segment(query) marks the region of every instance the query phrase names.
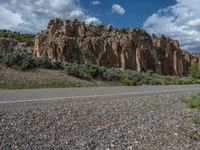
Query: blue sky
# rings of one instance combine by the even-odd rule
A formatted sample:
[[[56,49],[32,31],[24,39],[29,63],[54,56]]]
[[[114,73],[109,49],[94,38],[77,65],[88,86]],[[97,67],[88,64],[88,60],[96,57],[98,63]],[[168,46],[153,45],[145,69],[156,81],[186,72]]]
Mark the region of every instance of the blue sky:
[[[87,23],[108,24],[121,28],[124,27],[135,28],[137,27],[145,29],[150,34],[155,33],[159,35],[164,34],[174,39],[179,40],[182,48],[194,52],[200,52],[200,0],[0,0],[0,29],[8,29],[23,32],[35,33],[39,32],[46,27],[49,20],[54,18],[69,19],[78,19]]]
[[[85,1],[81,1],[81,5],[86,9],[87,9],[89,14],[92,14],[101,20],[103,24],[111,24],[117,27],[138,27],[142,28],[143,24],[147,18],[158,10],[162,8],[166,8],[167,7],[175,4],[177,2],[174,0],[99,0],[100,4],[96,5],[92,5],[91,0],[83,0]],[[124,15],[119,15],[115,13],[112,13],[112,12],[111,8],[113,4],[118,4],[123,7],[126,11]]]

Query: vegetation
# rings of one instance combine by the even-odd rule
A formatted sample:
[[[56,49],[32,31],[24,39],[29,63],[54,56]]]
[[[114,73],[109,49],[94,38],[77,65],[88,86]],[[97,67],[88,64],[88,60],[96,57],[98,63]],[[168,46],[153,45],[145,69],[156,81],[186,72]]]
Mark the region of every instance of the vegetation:
[[[130,28],[120,28],[122,29],[117,29],[117,31],[121,34],[126,34],[129,29]]]
[[[70,82],[69,80],[69,82],[53,81],[47,81],[49,82],[45,81],[47,82],[28,82],[24,83],[18,82],[12,82],[0,83],[0,90],[3,89],[24,89],[41,88],[60,88],[75,87],[79,87],[88,86],[86,85],[81,84],[74,82]]]
[[[134,85],[164,85],[183,84],[199,84],[200,80],[199,79],[195,79],[191,77],[181,77],[183,78],[176,76],[165,76],[157,74],[150,70],[141,73],[133,70],[124,70],[117,68],[107,68],[100,66],[95,65],[86,63],[81,65],[77,64],[70,64],[68,63],[64,65],[64,69],[68,74],[81,78],[97,78],[109,81],[119,82],[123,84],[124,85],[129,85],[127,86]]]
[[[49,59],[47,57],[37,58],[33,56],[29,53],[24,51],[16,50],[9,54],[4,57],[0,58],[0,62],[5,65],[9,67],[13,67],[18,68],[24,71],[31,69],[37,68],[52,69],[65,70],[67,74],[83,79],[97,79],[119,83],[123,85],[131,86],[132,85],[162,85],[183,84],[200,84],[200,79],[191,77],[187,77],[167,76],[160,75],[150,70],[149,70],[145,72],[139,72],[132,70],[125,70],[118,68],[108,68],[92,64],[91,64],[87,62],[84,64],[77,64],[53,62]]]
[[[0,59],[0,62],[10,67],[12,67],[14,66],[19,68],[24,71],[30,69],[37,68],[54,69],[62,69],[62,67],[61,63],[53,63],[47,58],[46,57],[42,58],[37,58],[32,56],[32,54],[24,51],[16,50],[11,53]]]
[[[132,76],[126,71],[125,71],[121,73],[121,79],[120,80],[122,84],[130,86],[135,84],[133,76]]]
[[[187,104],[190,108],[195,108],[199,110],[200,112],[200,92],[199,94],[191,97],[192,98],[187,99],[183,97],[181,97],[181,100]],[[192,122],[197,125],[199,126],[200,124],[200,116],[196,116],[192,118]]]
[[[200,117],[198,116],[197,116],[193,118],[192,121],[193,123],[199,126],[200,124]]]
[[[34,36],[33,34],[24,34],[17,32],[13,32],[9,30],[0,30],[0,38],[10,38],[15,39],[21,41],[30,41],[26,44],[28,45],[32,44],[31,40],[33,40]]]
[[[158,36],[154,33],[153,32],[152,37],[153,40],[158,38]]]
[[[192,65],[189,69],[189,73],[191,77],[195,78],[200,79],[200,65],[196,63],[192,64]]]
[[[188,135],[190,139],[195,141],[199,140],[200,137],[197,131],[192,131],[192,132],[188,134]]]
[[[200,93],[197,95],[193,96],[189,99],[181,98],[182,101],[186,103],[189,107],[194,108],[196,108],[200,110]]]

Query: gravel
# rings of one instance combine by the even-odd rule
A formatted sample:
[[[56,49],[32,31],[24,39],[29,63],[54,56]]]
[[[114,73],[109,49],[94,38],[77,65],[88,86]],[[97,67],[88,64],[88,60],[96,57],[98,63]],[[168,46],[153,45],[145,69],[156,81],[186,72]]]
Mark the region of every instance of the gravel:
[[[106,97],[73,99],[53,101],[35,102],[28,102],[12,104],[0,104],[0,149],[4,150],[11,149],[60,149],[103,150],[127,150],[133,150],[138,149],[147,150],[162,149],[166,150],[185,149],[198,150],[200,147],[200,127],[193,124],[192,122],[192,118],[200,114],[197,110],[191,110],[191,112],[183,111],[188,107],[180,100],[180,96],[183,95],[189,97],[197,92],[174,93],[146,96],[142,96]]]

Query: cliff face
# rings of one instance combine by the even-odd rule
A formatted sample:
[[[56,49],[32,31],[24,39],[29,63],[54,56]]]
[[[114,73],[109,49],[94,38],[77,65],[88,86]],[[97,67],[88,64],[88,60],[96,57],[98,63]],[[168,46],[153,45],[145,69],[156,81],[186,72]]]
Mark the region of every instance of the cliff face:
[[[31,45],[26,45],[26,43],[25,42],[21,42],[15,39],[11,38],[0,38],[0,57],[10,53],[15,50],[22,50],[32,53],[33,49],[33,45],[29,46]]]
[[[139,71],[144,71],[150,69],[158,73],[166,75],[183,75],[187,72],[189,67],[191,63],[191,56],[183,53],[180,49],[179,42],[163,36],[160,38],[153,40],[151,38],[145,31],[137,29],[130,29],[125,32],[120,31],[111,27],[87,25],[82,22],[76,21],[63,21],[59,19],[55,19],[50,21],[46,30],[36,36],[35,39],[34,55],[38,57],[46,56],[55,61],[75,63],[83,63],[86,61],[96,64],[101,65],[108,67],[115,67],[122,68],[131,69]]]

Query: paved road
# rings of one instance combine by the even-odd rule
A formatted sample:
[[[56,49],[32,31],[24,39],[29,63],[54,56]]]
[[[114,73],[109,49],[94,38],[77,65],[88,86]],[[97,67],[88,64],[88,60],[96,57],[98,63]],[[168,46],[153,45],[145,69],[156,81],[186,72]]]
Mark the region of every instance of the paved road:
[[[5,103],[10,103],[38,101],[60,100],[69,99],[91,98],[98,97],[112,97],[121,96],[123,97],[137,95],[143,95],[167,93],[191,91],[195,91],[200,90],[200,85],[171,85],[169,86],[148,86],[126,87],[103,87],[81,88],[77,88],[55,89],[42,89],[20,90],[4,90],[0,91],[0,104]]]
[[[187,85],[177,86],[152,86],[130,87],[112,87],[90,88],[49,89],[19,90],[4,90],[0,91],[0,149],[4,150],[17,149],[43,149],[96,150],[112,150],[155,149],[185,149],[198,150],[200,146],[200,128],[192,123],[193,116],[200,116],[200,112],[193,110],[184,112],[187,107],[184,103],[180,101],[180,96],[190,97],[200,91],[200,85]]]

